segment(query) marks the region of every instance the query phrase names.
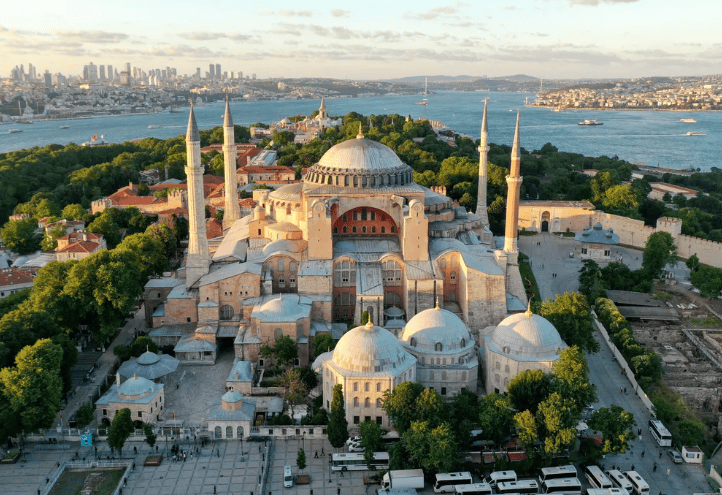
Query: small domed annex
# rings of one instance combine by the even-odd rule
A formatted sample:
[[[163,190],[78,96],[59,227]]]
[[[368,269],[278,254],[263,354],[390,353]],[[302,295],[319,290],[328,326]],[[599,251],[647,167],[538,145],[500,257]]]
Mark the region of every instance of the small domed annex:
[[[156,387],[152,381],[142,377],[134,376],[133,378],[126,381],[118,387],[118,395],[124,399],[136,399],[144,397],[154,392]]]
[[[513,315],[502,321],[494,332],[492,341],[503,352],[523,358],[538,358],[553,357],[566,346],[555,327],[546,319],[529,311]]]
[[[340,339],[333,352],[333,363],[342,369],[364,374],[383,373],[394,375],[402,373],[405,369],[414,364],[414,358],[405,351],[395,336],[383,327],[376,326],[369,322],[365,325],[357,327],[348,332]]]
[[[419,313],[408,322],[401,337],[404,342],[414,349],[439,352],[456,351],[463,349],[474,343],[467,327],[460,318],[448,310],[442,309],[437,306],[433,309],[428,309]]]

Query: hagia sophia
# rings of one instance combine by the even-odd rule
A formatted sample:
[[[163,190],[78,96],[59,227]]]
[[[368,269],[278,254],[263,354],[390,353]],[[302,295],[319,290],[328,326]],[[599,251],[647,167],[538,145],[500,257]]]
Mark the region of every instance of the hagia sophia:
[[[356,137],[333,146],[306,173],[303,181],[278,188],[253,191],[257,204],[251,215],[240,216],[236,171],[236,149],[230,106],[226,103],[224,123],[225,203],[222,240],[210,247],[207,239],[199,133],[192,106],[186,135],[189,242],[185,266],[172,278],[152,279],[146,287],[146,300],[155,299],[151,337],[161,345],[173,345],[179,363],[213,364],[220,349],[232,348],[237,362],[249,370],[273,367],[273,361],[262,356],[260,347],[282,336],[291,337],[298,349],[297,366],[311,365],[319,374],[324,406],[329,407],[333,386],[341,383],[350,426],[369,419],[389,428],[389,419],[381,407],[383,393],[406,381],[418,381],[448,399],[463,390],[483,393],[504,392],[511,378],[525,369],[549,370],[565,345],[555,328],[544,318],[531,314],[519,270],[517,245],[520,185],[520,130],[517,116],[508,187],[506,228],[503,249],[496,248],[486,212],[486,180],[488,136],[486,107],[482,119],[477,213],[454,204],[448,196],[414,183],[413,172],[389,147],[364,137],[361,127]],[[236,389],[223,397],[221,418],[253,415]],[[338,341],[335,349],[314,357],[312,340],[326,332]]]

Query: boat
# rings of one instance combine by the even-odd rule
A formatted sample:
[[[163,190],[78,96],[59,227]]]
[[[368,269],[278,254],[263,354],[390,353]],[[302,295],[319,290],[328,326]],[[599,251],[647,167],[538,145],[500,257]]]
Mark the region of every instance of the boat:
[[[162,128],[165,126],[161,125],[150,125],[146,128],[151,129],[155,129]]]
[[[680,122],[687,123],[696,123],[697,121],[693,118],[682,118],[681,120],[680,118]]]
[[[8,129],[8,133],[20,133],[24,131],[20,129],[10,129],[9,131]]]
[[[692,136],[705,136],[706,134],[700,131],[690,131],[685,135]]]
[[[583,121],[578,123],[578,125],[586,126],[590,126],[603,125],[603,123],[599,123],[596,119],[586,119]]]
[[[97,135],[93,135],[90,141],[82,143],[81,146],[84,147],[89,147],[104,146],[110,144],[104,141],[104,137],[105,136],[101,135],[99,140]]]
[[[62,129],[67,129],[70,127],[67,125],[63,125],[58,128]]]

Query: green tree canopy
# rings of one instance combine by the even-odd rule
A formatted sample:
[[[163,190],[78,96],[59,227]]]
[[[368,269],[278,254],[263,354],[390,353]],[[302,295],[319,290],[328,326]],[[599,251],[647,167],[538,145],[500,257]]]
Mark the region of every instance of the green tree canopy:
[[[616,405],[612,405],[608,408],[604,407],[594,413],[588,423],[590,427],[603,433],[604,437],[604,443],[602,449],[603,454],[620,453],[625,453],[628,446],[628,442],[635,439],[635,433],[632,428],[636,425],[633,415]]]
[[[361,440],[361,445],[364,449],[364,457],[368,464],[373,460],[373,453],[382,450],[383,444],[382,438],[383,432],[380,426],[374,421],[365,421],[360,424],[359,429]]]
[[[722,294],[722,269],[705,265],[701,265],[696,271],[691,272],[691,281],[693,286],[699,290],[702,296],[714,299],[720,297]]]
[[[666,232],[655,232],[648,238],[643,255],[643,269],[650,278],[658,278],[667,264],[673,264],[677,262],[676,248],[674,240],[670,234]]]
[[[558,330],[563,340],[570,346],[577,346],[581,349],[588,352],[599,352],[599,344],[594,335],[595,331],[590,307],[585,297],[576,292],[566,292],[561,295],[557,295],[555,299],[547,299],[542,303],[540,313],[546,319]]]
[[[122,456],[122,449],[128,437],[133,433],[134,429],[130,410],[127,408],[123,408],[117,412],[110,426],[107,441],[109,446],[117,450]]]
[[[322,353],[334,350],[336,343],[332,336],[328,333],[322,333],[316,335],[313,340],[312,344],[314,356],[319,357]]]
[[[427,473],[450,472],[456,466],[457,448],[454,436],[448,424],[443,423],[434,429],[425,421],[413,421],[402,437],[403,445],[408,453],[411,465],[423,468]]]
[[[572,402],[574,411],[579,412],[584,408],[597,400],[596,386],[589,382],[589,370],[586,358],[578,347],[574,346],[565,348],[560,352],[559,359],[553,363],[552,369],[552,373],[556,380],[555,387],[556,391],[563,397]]]
[[[85,209],[82,205],[78,204],[68,204],[62,209],[61,217],[67,220],[82,220],[86,213]]]
[[[510,408],[509,398],[496,393],[485,395],[481,400],[480,405],[479,424],[482,430],[482,437],[493,441],[497,445],[501,445],[502,441],[508,437],[514,425],[513,413]]]
[[[328,419],[327,433],[329,441],[334,448],[339,448],[343,446],[348,437],[348,423],[346,417],[345,407],[342,388],[342,384],[336,384],[333,389],[331,409]]]
[[[507,387],[507,391],[510,401],[511,406],[518,411],[530,410],[532,414],[536,413],[539,404],[552,392],[554,384],[553,376],[540,370],[527,370],[520,373],[512,379]]]
[[[261,348],[261,355],[267,359],[272,357],[277,365],[282,367],[291,366],[298,356],[297,348],[295,343],[289,336],[282,336],[275,339],[275,345],[271,346],[269,343],[265,343]]]
[[[32,220],[18,220],[7,222],[0,231],[0,237],[5,245],[12,251],[21,255],[30,254],[36,251],[40,248],[41,237],[36,233],[37,223]]]
[[[539,438],[543,441],[544,447],[544,452],[548,454],[558,454],[570,447],[575,438],[575,420],[579,417],[575,413],[575,405],[573,401],[563,397],[559,393],[554,392],[544,401],[540,404],[536,417],[539,433]]]
[[[401,434],[409,428],[412,421],[417,419],[417,408],[416,404],[418,399],[424,390],[424,386],[417,382],[403,382],[392,390],[385,391],[382,400],[382,407],[388,416],[398,433]]]

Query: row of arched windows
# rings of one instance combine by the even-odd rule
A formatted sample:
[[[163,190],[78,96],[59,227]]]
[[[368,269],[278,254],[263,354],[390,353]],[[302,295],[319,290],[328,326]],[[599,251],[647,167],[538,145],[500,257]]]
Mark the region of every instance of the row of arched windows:
[[[316,170],[312,170],[306,177],[306,181],[317,184],[333,185],[347,187],[376,187],[402,185],[413,182],[413,170],[409,169],[408,171],[392,174],[368,175],[337,175],[326,174]]]
[[[371,387],[369,382],[365,382],[364,385],[364,390],[365,392],[369,392]],[[359,382],[354,382],[353,385],[353,391],[356,392],[359,390]],[[376,383],[376,392],[381,392],[381,383]]]
[[[233,427],[227,426],[225,429],[225,438],[235,438],[234,437]],[[222,429],[220,426],[216,426],[214,430],[214,435],[216,439],[224,438],[222,435]],[[242,439],[244,435],[242,426],[238,426],[236,429],[236,438]]]
[[[367,397],[366,397],[364,401],[364,407],[371,407],[371,399]],[[359,397],[354,397],[353,402],[353,406],[355,407],[359,407],[360,401],[359,402]],[[382,407],[381,400],[382,399],[378,398],[376,400],[376,407]]]

